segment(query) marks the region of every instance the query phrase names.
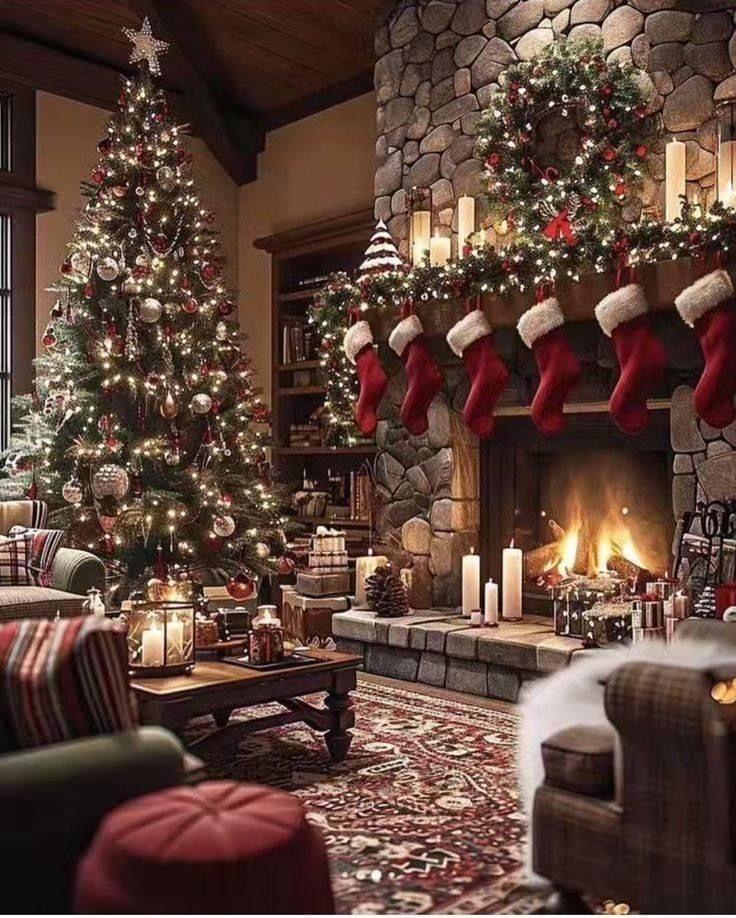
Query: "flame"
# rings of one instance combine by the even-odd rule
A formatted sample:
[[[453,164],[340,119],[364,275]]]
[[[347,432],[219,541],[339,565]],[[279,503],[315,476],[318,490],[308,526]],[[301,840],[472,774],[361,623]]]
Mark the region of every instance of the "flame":
[[[579,550],[586,548],[580,544],[581,536],[584,526],[582,514],[578,511],[565,529],[565,533],[559,544],[559,558],[553,566],[561,576],[566,577],[575,572],[594,576],[607,571],[610,559],[615,556],[622,557],[645,569],[648,563],[636,543],[635,537],[627,520],[627,514],[611,512],[600,522],[587,550],[587,558],[578,558]],[[579,569],[582,563],[584,570]]]

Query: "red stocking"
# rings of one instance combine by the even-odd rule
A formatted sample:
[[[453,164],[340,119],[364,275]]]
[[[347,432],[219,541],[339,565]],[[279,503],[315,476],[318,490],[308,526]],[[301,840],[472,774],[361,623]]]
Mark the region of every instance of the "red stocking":
[[[565,426],[563,406],[570,391],[578,381],[581,371],[580,363],[569,343],[563,329],[564,317],[556,298],[550,297],[532,307],[521,316],[517,326],[520,336],[526,345],[533,350],[540,376],[540,382],[531,407],[532,420],[541,432],[550,436],[559,434]]]
[[[428,409],[433,399],[442,388],[443,378],[435,360],[431,355],[421,321],[416,315],[410,315],[400,321],[389,337],[389,346],[403,359],[408,383],[408,388],[401,407],[400,416],[402,422],[410,434],[417,436],[424,434],[428,428]]]
[[[480,438],[487,438],[493,433],[495,426],[494,411],[495,405],[508,380],[508,371],[495,349],[492,330],[484,314],[479,308],[469,313],[452,327],[446,337],[451,350],[464,361],[471,385],[463,413],[465,423]]]
[[[694,393],[694,403],[697,414],[713,428],[725,428],[736,419],[734,396],[736,392],[736,303],[733,284],[726,270],[718,269],[701,278],[679,294],[675,301],[676,307],[684,321],[695,329],[705,360],[705,367]]]
[[[356,367],[360,383],[360,392],[355,411],[356,422],[364,436],[373,436],[378,422],[376,413],[387,386],[387,377],[379,362],[373,343],[373,337],[369,324],[362,319],[350,327],[345,336],[343,345],[346,356]]]
[[[612,338],[620,369],[620,376],[609,403],[609,410],[618,426],[627,434],[634,435],[644,430],[648,422],[648,412],[646,400],[656,383],[664,374],[667,362],[666,352],[652,330],[648,313],[648,307],[642,287],[637,284],[629,284],[609,294],[600,301],[595,310],[597,319],[604,333]]]

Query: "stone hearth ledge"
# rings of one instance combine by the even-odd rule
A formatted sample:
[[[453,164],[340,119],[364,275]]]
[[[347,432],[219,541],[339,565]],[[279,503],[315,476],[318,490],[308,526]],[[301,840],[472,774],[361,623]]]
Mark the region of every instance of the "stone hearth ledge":
[[[353,609],[333,615],[332,625],[338,648],[361,655],[367,672],[516,702],[522,683],[568,666],[573,654],[583,648],[582,640],[555,636],[550,618],[528,614],[517,622],[501,621],[497,628],[470,628],[467,620],[446,610],[421,610],[396,618],[381,618],[371,611]]]

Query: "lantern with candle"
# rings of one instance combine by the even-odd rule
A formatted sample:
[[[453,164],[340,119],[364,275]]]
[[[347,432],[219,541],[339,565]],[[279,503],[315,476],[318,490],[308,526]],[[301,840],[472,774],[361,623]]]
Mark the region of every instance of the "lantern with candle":
[[[732,208],[736,206],[736,100],[731,99],[722,103],[717,107],[718,131],[717,156],[717,200],[726,207]]]
[[[388,557],[381,555],[373,555],[373,548],[369,548],[367,555],[356,558],[355,577],[355,604],[357,608],[367,608],[366,582],[367,578],[375,573],[378,568],[388,563]]]
[[[191,601],[133,601],[129,611],[125,613],[128,627],[129,666],[133,674],[140,677],[150,677],[178,675],[192,671],[195,663],[195,604]]]
[[[432,188],[415,186],[406,193],[406,201],[408,225],[408,238],[411,263],[415,266],[423,264],[430,247],[432,224]]]
[[[252,629],[249,635],[249,660],[252,665],[258,666],[280,662],[284,656],[284,647],[283,630],[280,619],[278,618],[276,606],[270,605],[262,605],[257,608],[257,613],[252,622]]]

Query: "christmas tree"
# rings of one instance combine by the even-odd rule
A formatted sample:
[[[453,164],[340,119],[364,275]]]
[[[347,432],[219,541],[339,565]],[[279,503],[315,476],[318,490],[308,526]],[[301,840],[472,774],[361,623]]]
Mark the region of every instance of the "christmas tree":
[[[22,403],[27,410],[6,458],[6,470],[25,481],[27,495],[48,501],[70,544],[96,551],[121,573],[128,588],[143,581],[152,568],[158,576],[173,565],[225,568],[246,593],[254,575],[268,570],[282,543],[277,497],[271,489],[266,454],[269,415],[255,388],[249,361],[240,349],[234,297],[225,284],[218,237],[193,185],[192,162],[181,129],[170,118],[165,95],[152,77],[159,72],[157,56],[166,46],[152,37],[146,20],[140,32],[125,31],[134,42],[133,61],[140,61],[139,76],[125,81],[89,182],[81,185],[85,200],[56,289],[58,297],[42,340],[46,352],[36,362],[35,392]]]

